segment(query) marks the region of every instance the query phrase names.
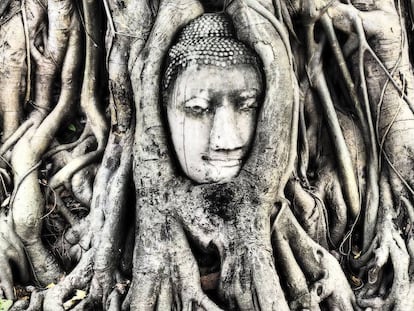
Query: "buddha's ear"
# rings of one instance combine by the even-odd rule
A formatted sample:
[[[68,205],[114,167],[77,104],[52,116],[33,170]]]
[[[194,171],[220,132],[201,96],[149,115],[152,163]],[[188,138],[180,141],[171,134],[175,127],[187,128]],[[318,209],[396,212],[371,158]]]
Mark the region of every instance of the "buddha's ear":
[[[267,189],[266,193],[276,193],[282,196],[285,185],[293,169],[294,160],[296,156],[296,150],[298,115],[298,90],[297,81],[294,75],[288,32],[268,8],[272,8],[272,0],[255,1],[257,0],[233,0],[227,8],[227,13],[231,16],[239,39],[254,49],[262,60],[265,77],[266,91],[263,104],[259,115],[255,139],[250,157],[245,164],[246,171],[257,177],[257,183]]]

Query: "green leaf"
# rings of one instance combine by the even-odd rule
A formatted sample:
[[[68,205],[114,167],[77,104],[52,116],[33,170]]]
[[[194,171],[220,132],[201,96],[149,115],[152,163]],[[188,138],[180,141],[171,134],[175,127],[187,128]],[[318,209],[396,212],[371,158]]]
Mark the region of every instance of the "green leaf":
[[[13,301],[12,300],[2,299],[0,297],[0,311],[8,311],[11,307],[13,305]]]
[[[69,130],[73,132],[76,132],[76,126],[74,124],[70,124],[68,127],[68,131]]]

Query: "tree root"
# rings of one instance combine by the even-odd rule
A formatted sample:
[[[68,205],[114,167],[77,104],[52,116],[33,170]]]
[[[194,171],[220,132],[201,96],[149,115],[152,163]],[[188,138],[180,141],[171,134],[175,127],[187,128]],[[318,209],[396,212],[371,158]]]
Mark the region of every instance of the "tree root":
[[[12,148],[23,135],[30,129],[33,124],[33,120],[28,119],[20,125],[18,129],[11,135],[8,138],[2,145],[0,149],[0,155],[3,155]]]
[[[13,300],[14,298],[14,292],[13,288],[14,282],[18,277],[21,282],[27,282],[30,277],[29,263],[26,257],[25,249],[20,239],[16,234],[12,226],[10,219],[6,219],[5,215],[0,215],[0,298],[2,297]],[[17,272],[17,276],[14,277],[12,273],[12,267]]]
[[[273,227],[273,241],[277,255],[276,262],[284,272],[287,282],[290,305],[291,309],[318,309],[321,302],[325,302],[329,306],[329,310],[353,310],[356,308],[355,297],[339,264],[333,256],[309,237],[300,226],[287,206],[283,206],[278,215]]]
[[[338,177],[334,171],[326,167],[320,174],[316,186],[310,189],[306,189],[299,181],[293,179],[288,183],[287,188],[288,197],[291,201],[293,210],[295,215],[307,233],[313,240],[328,249],[331,246],[337,246],[343,240],[347,222],[347,211]]]
[[[44,299],[45,291],[34,290],[31,294],[30,301],[28,308],[27,307],[26,311],[34,311],[41,310]]]
[[[222,259],[223,261],[219,287],[219,293],[228,304],[229,310],[289,310],[280,285],[278,276],[276,275],[273,261],[272,250],[261,247],[259,243],[251,241],[244,245],[245,241],[238,244],[234,245],[234,250]]]
[[[170,268],[172,273],[172,290],[178,309],[189,309],[193,306],[201,307],[204,310],[220,311],[221,309],[207,297],[207,295],[202,291],[199,273],[198,266],[188,244],[186,235],[180,224],[173,219],[169,219],[167,222],[169,241],[170,259],[172,263]]]
[[[48,5],[49,25],[57,28],[49,30],[47,39],[44,43],[48,49],[44,56],[32,41],[32,56],[37,61],[38,69],[36,83],[36,103],[40,109],[31,115],[34,124],[17,143],[13,150],[12,161],[15,184],[19,186],[14,189],[15,196],[11,209],[16,232],[26,247],[29,258],[33,264],[34,272],[39,282],[45,285],[55,281],[59,276],[61,271],[55,259],[42,244],[41,237],[42,219],[45,201],[38,182],[37,169],[33,170],[50,144],[59,127],[60,123],[69,110],[74,101],[77,89],[75,76],[77,75],[80,63],[77,53],[80,46],[79,19],[72,9],[71,1],[51,1]],[[51,89],[58,70],[61,70],[61,77],[62,87],[57,105],[50,113],[46,115],[53,102]],[[62,69],[55,67],[61,65]]]
[[[387,310],[412,310],[414,306],[413,300],[407,300],[407,297],[414,292],[414,283],[412,277],[409,273],[410,265],[410,256],[405,242],[401,234],[396,227],[395,223],[395,219],[397,215],[393,208],[392,191],[387,181],[382,177],[381,184],[381,212],[377,228],[376,242],[372,253],[374,256],[367,264],[368,270],[368,281],[361,291],[358,295],[358,304],[363,307],[370,307],[374,309]],[[386,264],[390,262],[393,270],[393,278],[391,287],[387,286],[388,290],[381,288],[387,281],[387,269]]]
[[[192,310],[192,308],[197,306],[204,310],[220,311],[221,309],[207,297],[201,288],[199,272],[197,264],[188,244],[186,236],[180,224],[174,218],[167,218],[159,213],[154,213],[149,211],[152,215],[152,219],[150,223],[146,220],[140,228],[144,230],[138,237],[140,242],[145,242],[145,234],[156,234],[158,239],[155,248],[141,247],[139,257],[135,260],[141,264],[134,269],[134,276],[129,295],[131,295],[132,300],[130,306],[132,310],[168,310],[172,309],[183,310]],[[147,225],[150,225],[151,229],[147,230]]]
[[[81,301],[75,308],[80,310],[98,305],[105,305],[109,295],[117,282],[115,278],[123,236],[120,229],[123,225],[125,218],[128,183],[130,179],[131,164],[132,132],[129,130],[123,134],[111,133],[103,161],[96,178],[91,210],[88,216],[69,230],[65,236],[66,241],[69,245],[69,259],[77,264],[74,270],[62,281],[46,294],[46,298],[60,302],[47,309],[44,305],[45,310],[56,310],[75,289],[84,289],[89,291],[87,298]],[[81,277],[82,282],[78,281]]]
[[[49,152],[46,153],[43,158],[46,159],[50,156],[53,163],[53,172],[57,171],[49,180],[48,185],[50,189],[58,190],[59,186],[64,186],[67,190],[71,191],[76,200],[88,208],[90,208],[92,198],[93,186],[93,182],[96,174],[97,164],[93,163],[95,157],[99,156],[96,151],[88,154],[88,150],[96,145],[96,140],[88,130],[85,136],[84,134],[86,130],[85,130],[79,139],[74,143],[63,145],[58,145]],[[71,152],[65,150],[68,148],[73,149]],[[86,128],[90,128],[87,124]]]
[[[43,310],[46,311],[65,311],[63,304],[73,293],[75,289],[82,289],[87,288],[93,274],[93,258],[94,252],[90,250],[84,254],[78,264],[72,272],[61,280],[60,280],[58,284],[47,290],[44,295]]]
[[[10,4],[9,1],[3,1],[0,5],[0,12],[4,12],[9,5],[11,10],[6,11],[6,14],[0,14],[1,18],[0,27],[0,44],[3,48],[1,57],[3,63],[8,63],[0,69],[0,105],[2,133],[1,141],[3,142],[9,138],[17,129],[21,120],[23,110],[20,102],[24,92],[25,82],[27,67],[25,63],[26,58],[25,43],[25,38],[21,13],[16,2]]]
[[[393,152],[390,158],[384,153],[386,160],[400,170],[405,161],[397,162],[400,149],[394,150],[395,128],[391,128],[398,115],[392,115],[391,122],[374,134],[370,110],[383,109],[382,105],[403,99],[409,107],[411,99],[398,84],[393,72],[387,71],[392,60],[388,59],[383,64],[368,45],[365,37],[379,39],[381,35],[371,16],[339,1],[321,0],[309,5],[308,22],[314,23],[327,10],[332,17],[331,22],[325,14],[323,21],[331,43],[339,43],[332,35],[332,24],[348,33],[355,31],[359,40],[359,71],[366,110],[356,107],[364,131],[365,144],[370,144],[370,183],[365,206],[375,207],[367,212],[364,250],[371,241],[375,244],[360,258],[368,270],[368,281],[356,299],[337,260],[328,251],[330,231],[334,247],[343,237],[348,219],[341,183],[333,163],[319,162],[320,181],[307,183],[304,188],[296,179],[289,181],[287,191],[294,199],[292,208],[305,230],[299,224],[284,200],[283,191],[295,159],[298,122],[297,89],[288,34],[283,24],[288,5],[277,0],[217,1],[233,19],[239,39],[254,48],[263,59],[267,91],[253,147],[240,175],[227,185],[194,185],[176,175],[161,118],[158,82],[162,68],[162,60],[178,29],[203,12],[202,0],[167,1],[105,1],[113,41],[108,42],[108,69],[111,93],[111,133],[107,142],[107,126],[97,88],[102,46],[96,0],[83,0],[83,8],[87,46],[81,103],[98,148],[86,154],[87,148],[60,167],[48,184],[52,189],[63,185],[69,189],[87,180],[85,191],[75,193],[75,197],[90,207],[90,214],[78,224],[58,195],[56,200],[71,227],[64,236],[69,259],[76,267],[54,287],[32,293],[29,310],[64,310],[66,301],[76,289],[88,290],[88,296],[72,308],[78,310],[103,307],[109,310],[168,310],[172,309],[221,310],[204,291],[193,247],[198,247],[207,252],[217,252],[222,265],[217,289],[215,281],[209,286],[219,294],[218,302],[233,310],[319,310],[327,307],[331,310],[356,310],[360,307],[385,310],[412,310],[414,305],[404,299],[414,295],[414,242],[412,234],[398,232],[393,202],[376,206],[377,164],[375,134],[384,150]],[[38,179],[38,162],[44,157],[82,143],[83,139],[47,152],[62,121],[76,100],[76,74],[82,66],[78,63],[80,46],[79,27],[72,0],[49,0],[46,8],[41,1],[29,0],[31,5],[23,5],[23,23],[28,23],[28,66],[32,55],[37,65],[34,110],[19,128],[15,113],[6,123],[0,155],[12,153],[15,187],[9,210],[14,222],[0,221],[0,297],[14,299],[13,284],[18,276],[23,283],[30,275],[25,248],[43,284],[59,279],[61,271],[40,240],[45,201]],[[340,161],[352,218],[358,216],[360,201],[356,195],[357,184],[352,172],[351,152],[347,152],[346,132],[338,120],[322,65],[318,63],[310,77],[325,105],[332,132],[342,137],[333,140],[339,155],[347,158]],[[124,237],[121,233],[131,206],[128,196],[133,150],[134,154],[134,174],[137,193],[133,282],[126,298],[122,302],[126,286],[118,272]],[[364,53],[384,72],[383,79],[373,78],[373,84],[386,81],[395,94],[373,99],[367,96],[378,91],[365,81]],[[409,191],[394,190],[395,201],[403,200],[412,224],[414,215]],[[345,61],[337,48],[335,56],[340,60],[351,97],[356,95]],[[85,180],[88,165],[101,157],[105,153],[93,186],[94,168],[90,168],[91,176]],[[383,13],[388,13],[393,0],[373,1]],[[399,70],[403,85],[412,83],[412,74]],[[60,95],[53,92],[58,72],[62,72]],[[397,177],[411,184],[412,170]],[[391,16],[394,23],[398,17],[392,9],[391,15],[380,14],[381,19]],[[328,224],[323,202],[334,221]],[[278,212],[271,235],[270,221]],[[377,235],[372,239],[378,210]],[[130,130],[134,127],[134,108],[136,108],[136,133]],[[296,11],[300,1],[289,1]],[[10,1],[6,0],[0,6],[1,13]],[[393,181],[392,186],[399,190],[404,187]],[[275,208],[274,202],[283,203],[281,209]],[[55,108],[54,94],[60,99]],[[310,55],[315,45],[313,41],[309,47]],[[303,167],[310,168],[307,158]],[[28,67],[28,82],[32,76]]]
[[[29,307],[30,300],[26,299],[23,299],[15,301],[11,308],[10,307],[9,311],[27,311],[27,310]]]

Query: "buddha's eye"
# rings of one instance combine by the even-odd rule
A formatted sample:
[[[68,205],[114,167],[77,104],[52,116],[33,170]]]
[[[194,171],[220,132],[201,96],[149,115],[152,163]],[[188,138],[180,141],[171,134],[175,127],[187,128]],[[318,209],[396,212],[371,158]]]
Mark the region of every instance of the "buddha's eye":
[[[239,104],[239,109],[242,111],[249,111],[257,108],[258,106],[258,102],[256,97],[250,97],[248,98],[244,98],[240,99]]]
[[[184,103],[184,109],[186,113],[190,113],[197,116],[200,116],[210,111],[210,104],[208,100],[201,98],[193,98]]]

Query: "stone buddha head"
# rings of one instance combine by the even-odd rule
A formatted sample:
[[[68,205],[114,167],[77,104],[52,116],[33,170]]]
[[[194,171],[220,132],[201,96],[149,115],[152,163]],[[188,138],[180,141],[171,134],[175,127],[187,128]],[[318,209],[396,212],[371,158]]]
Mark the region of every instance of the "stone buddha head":
[[[189,178],[198,183],[225,183],[237,176],[248,153],[254,137],[257,117],[264,91],[260,60],[253,51],[237,39],[230,20],[223,14],[204,14],[187,25],[181,32],[176,43],[169,50],[162,86],[165,111],[172,143],[176,156],[183,171]]]

